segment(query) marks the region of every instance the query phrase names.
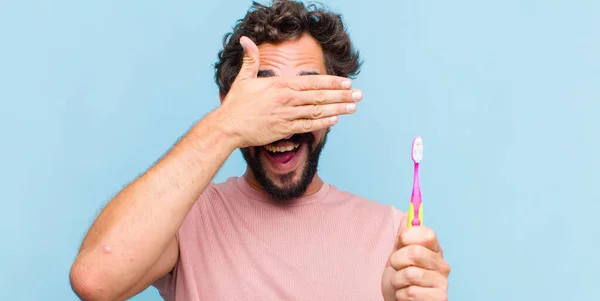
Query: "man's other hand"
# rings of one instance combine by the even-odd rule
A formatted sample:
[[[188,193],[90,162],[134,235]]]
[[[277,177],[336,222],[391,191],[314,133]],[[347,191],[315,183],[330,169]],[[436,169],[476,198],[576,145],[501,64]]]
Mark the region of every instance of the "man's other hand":
[[[425,226],[419,226],[408,228],[405,219],[400,228],[395,247],[390,256],[382,278],[382,290],[385,301],[447,301],[448,279],[450,271],[450,266],[443,258],[443,251],[433,230]]]

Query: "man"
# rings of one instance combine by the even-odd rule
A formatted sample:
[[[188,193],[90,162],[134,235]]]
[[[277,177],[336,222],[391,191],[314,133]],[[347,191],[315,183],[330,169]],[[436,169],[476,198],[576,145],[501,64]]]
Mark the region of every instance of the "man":
[[[338,116],[353,113],[362,97],[361,91],[352,87],[350,78],[358,73],[360,65],[358,53],[354,50],[339,15],[291,1],[276,1],[270,7],[256,4],[226,38],[216,66],[216,80],[219,86],[222,105],[204,117],[156,164],[108,203],[92,226],[83,242],[70,274],[73,289],[83,300],[125,300],[154,285],[167,301],[219,300],[446,300],[449,265],[443,260],[442,251],[432,230],[424,226],[407,229],[404,214],[392,207],[370,201],[327,184],[317,174],[318,160],[329,130],[337,121]],[[232,177],[223,183],[211,183],[220,166],[239,147],[247,163],[247,172],[241,177]]]

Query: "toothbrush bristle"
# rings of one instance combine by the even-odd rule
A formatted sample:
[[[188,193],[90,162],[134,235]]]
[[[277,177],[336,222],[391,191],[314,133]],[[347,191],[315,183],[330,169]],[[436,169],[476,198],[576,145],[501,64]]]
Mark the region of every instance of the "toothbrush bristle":
[[[413,139],[412,150],[412,160],[416,163],[420,163],[423,159],[423,142],[421,137],[417,137]]]

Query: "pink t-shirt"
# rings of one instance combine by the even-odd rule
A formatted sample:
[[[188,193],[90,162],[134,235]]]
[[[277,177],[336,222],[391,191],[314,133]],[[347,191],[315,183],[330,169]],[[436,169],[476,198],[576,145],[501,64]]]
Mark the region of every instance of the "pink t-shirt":
[[[280,300],[369,301],[383,300],[381,292],[381,276],[393,246],[403,213],[392,206],[374,202],[326,184],[316,194],[302,198],[292,205],[283,206],[270,203],[267,195],[254,189],[241,177],[232,177],[223,183],[211,184],[192,208],[177,234],[180,252],[179,260],[172,273],[158,280],[154,285],[166,301],[223,301]]]

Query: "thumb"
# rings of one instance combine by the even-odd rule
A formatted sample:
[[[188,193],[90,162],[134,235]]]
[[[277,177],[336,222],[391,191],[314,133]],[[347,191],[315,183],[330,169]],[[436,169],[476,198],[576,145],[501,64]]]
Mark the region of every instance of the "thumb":
[[[242,65],[237,77],[235,77],[241,79],[250,78],[256,78],[259,70],[260,59],[259,56],[259,51],[257,45],[249,38],[245,36],[240,37],[240,43],[244,51],[244,53]]]

